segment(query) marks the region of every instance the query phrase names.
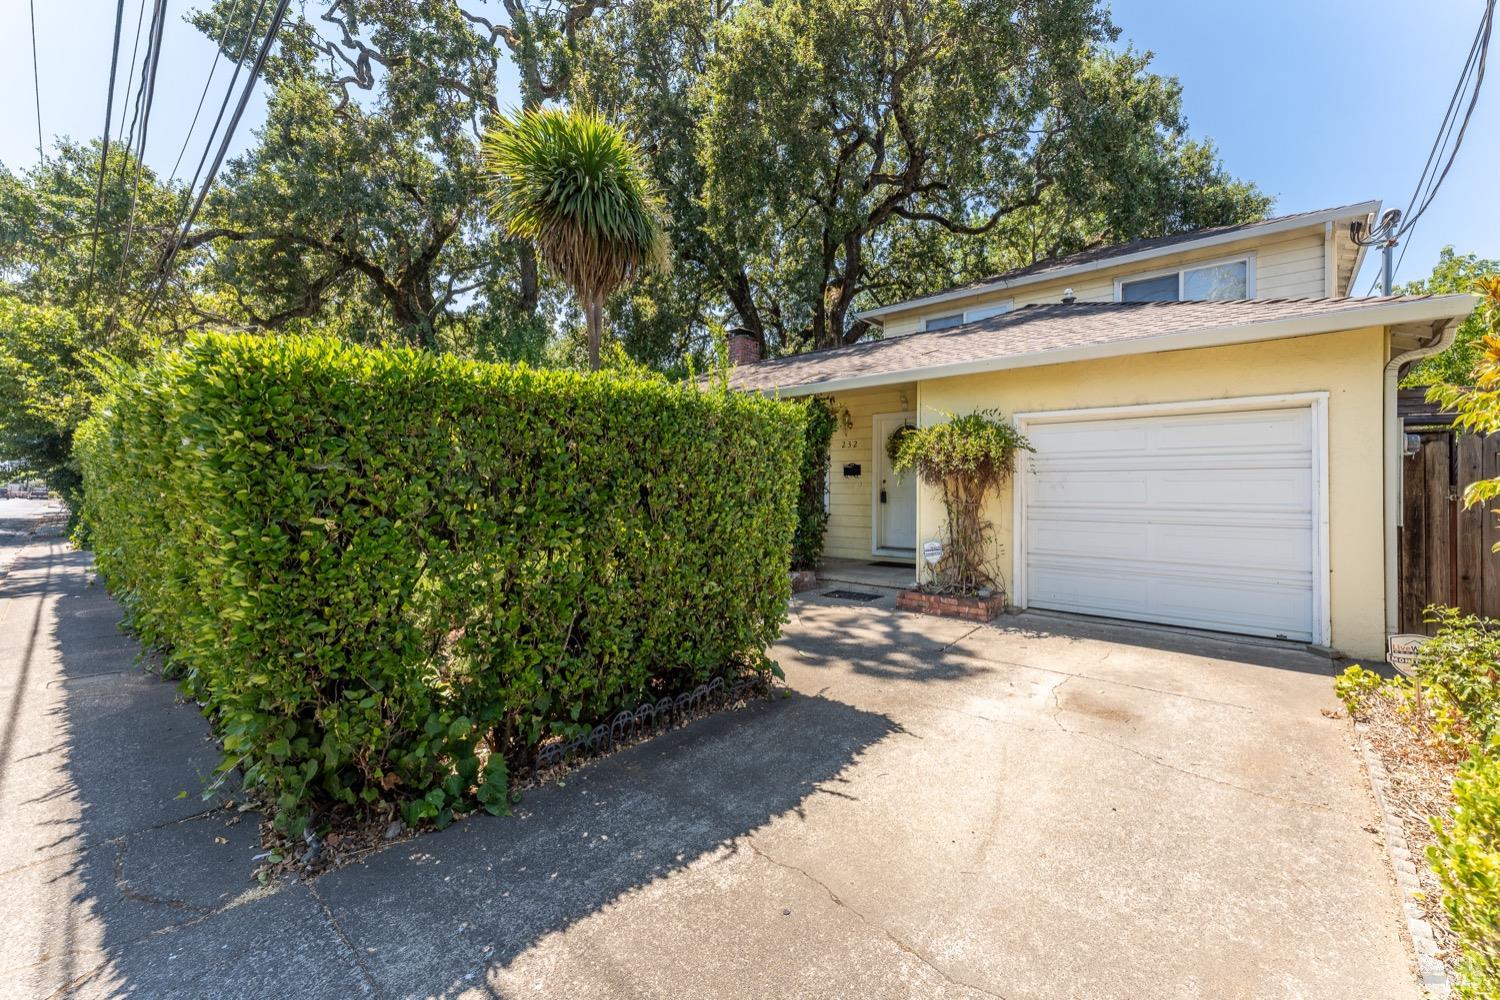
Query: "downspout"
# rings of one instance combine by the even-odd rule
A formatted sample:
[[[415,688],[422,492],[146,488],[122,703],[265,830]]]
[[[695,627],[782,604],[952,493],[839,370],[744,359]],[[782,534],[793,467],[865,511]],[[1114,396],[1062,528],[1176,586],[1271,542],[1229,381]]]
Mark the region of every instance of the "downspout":
[[[1457,320],[1449,320],[1425,343],[1414,349],[1397,355],[1388,362],[1384,371],[1384,420],[1385,424],[1384,493],[1385,534],[1384,545],[1385,599],[1385,619],[1387,635],[1399,632],[1398,563],[1399,530],[1402,523],[1402,455],[1404,448],[1404,432],[1397,412],[1399,383],[1403,368],[1410,363],[1441,352],[1453,343],[1458,324]]]

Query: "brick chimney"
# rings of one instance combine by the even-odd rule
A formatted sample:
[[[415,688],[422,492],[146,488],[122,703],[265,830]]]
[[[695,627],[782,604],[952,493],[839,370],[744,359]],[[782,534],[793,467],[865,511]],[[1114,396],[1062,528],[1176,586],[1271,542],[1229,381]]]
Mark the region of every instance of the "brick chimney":
[[[759,339],[750,330],[737,327],[729,330],[727,334],[729,361],[732,366],[755,363],[761,360],[761,347]]]

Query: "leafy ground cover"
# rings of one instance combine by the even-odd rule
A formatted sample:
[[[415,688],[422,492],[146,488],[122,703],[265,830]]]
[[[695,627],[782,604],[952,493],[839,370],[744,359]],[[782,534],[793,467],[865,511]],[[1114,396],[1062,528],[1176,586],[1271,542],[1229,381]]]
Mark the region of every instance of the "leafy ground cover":
[[[1416,865],[1423,892],[1421,904],[1456,983],[1457,995],[1470,1000],[1500,996],[1500,624],[1448,609],[1430,609],[1440,628],[1418,654],[1413,677],[1388,679],[1360,667],[1351,667],[1335,681],[1335,690],[1388,771],[1387,799],[1415,854],[1425,857],[1427,865]]]

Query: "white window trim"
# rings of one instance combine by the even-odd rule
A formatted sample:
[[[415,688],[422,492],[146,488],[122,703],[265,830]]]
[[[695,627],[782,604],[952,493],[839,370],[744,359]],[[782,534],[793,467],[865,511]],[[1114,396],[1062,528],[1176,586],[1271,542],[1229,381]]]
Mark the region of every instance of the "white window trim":
[[[1188,271],[1242,262],[1246,264],[1246,299],[1256,299],[1256,251],[1248,252],[1227,257],[1185,263],[1149,271],[1135,272],[1115,278],[1113,285],[1113,300],[1117,302],[1123,301],[1122,296],[1123,284],[1160,277],[1176,273],[1178,277],[1178,300],[1182,300],[1184,274]]]
[[[1036,424],[1129,417],[1266,409],[1311,408],[1313,436],[1313,481],[1318,494],[1314,509],[1316,520],[1313,575],[1312,645],[1327,648],[1332,647],[1331,611],[1328,408],[1329,394],[1325,391],[1050,411],[1019,412],[1012,417],[1015,428],[1023,435]],[[1027,451],[1019,449],[1012,479],[1012,591],[1010,603],[1020,610],[1027,608],[1026,549],[1026,488],[1030,470]]]
[[[996,315],[1004,314],[1014,309],[1014,299],[1007,299],[1002,301],[989,303],[965,309],[961,311],[949,311],[933,315],[922,317],[919,332],[931,332],[927,325],[929,321],[958,315],[961,319],[959,325],[963,325]],[[952,329],[952,326],[939,329]]]
[[[936,315],[923,317],[920,332],[934,332],[929,329],[928,323],[935,320],[950,318],[955,315],[959,317],[959,322],[950,326],[946,326],[938,328],[939,330],[948,329],[952,329],[957,326],[960,326],[967,322],[967,314],[961,311],[959,312],[946,312]]]

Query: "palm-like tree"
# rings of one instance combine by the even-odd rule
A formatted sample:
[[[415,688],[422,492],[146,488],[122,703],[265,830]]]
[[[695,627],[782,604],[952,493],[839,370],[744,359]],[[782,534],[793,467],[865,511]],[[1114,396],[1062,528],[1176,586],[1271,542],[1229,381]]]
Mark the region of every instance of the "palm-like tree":
[[[544,259],[572,289],[587,313],[590,368],[599,369],[603,305],[606,298],[644,271],[666,266],[666,244],[661,222],[660,200],[643,168],[638,151],[622,132],[597,115],[574,111],[545,109],[500,116],[485,136],[481,148],[495,214],[510,236],[533,241]]]

